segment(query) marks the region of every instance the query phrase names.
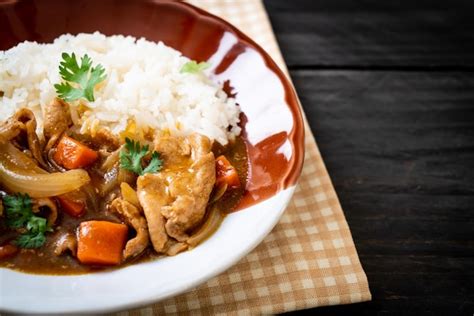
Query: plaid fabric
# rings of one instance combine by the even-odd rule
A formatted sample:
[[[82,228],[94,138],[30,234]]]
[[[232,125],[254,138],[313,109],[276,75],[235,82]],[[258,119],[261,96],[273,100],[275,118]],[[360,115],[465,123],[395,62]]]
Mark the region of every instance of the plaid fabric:
[[[371,300],[366,276],[362,268],[345,218],[329,176],[312,134],[306,122],[305,164],[293,199],[278,225],[273,230],[257,248],[229,270],[191,291],[144,308],[121,312],[115,315],[191,314],[233,314],[240,315],[277,313],[320,306],[354,303]],[[286,72],[286,68],[261,0],[190,0],[189,2],[227,20],[247,34],[263,47]]]

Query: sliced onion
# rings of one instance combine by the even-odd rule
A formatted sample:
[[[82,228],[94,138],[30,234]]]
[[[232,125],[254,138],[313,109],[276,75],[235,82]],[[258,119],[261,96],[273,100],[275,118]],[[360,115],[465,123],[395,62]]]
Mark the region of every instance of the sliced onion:
[[[35,198],[48,197],[64,194],[77,189],[90,181],[90,177],[86,171],[81,169],[71,170],[61,173],[48,173],[39,167],[27,156],[13,146],[4,145],[0,146],[0,183],[7,189],[13,192],[19,192],[26,193]]]
[[[197,232],[190,237],[186,242],[186,243],[192,247],[195,247],[203,241],[209,237],[217,230],[224,218],[223,214],[217,206],[213,205],[209,211],[210,213],[206,221]]]
[[[80,191],[85,194],[87,201],[87,205],[95,212],[99,211],[99,198],[98,198],[93,186],[90,183],[81,187]]]
[[[119,183],[118,177],[119,169],[118,165],[111,169],[103,175],[103,178],[98,188],[100,192],[98,192],[101,197],[105,197],[108,193],[118,186],[120,182]]]
[[[80,169],[72,170],[62,173],[40,174],[35,174],[25,170],[13,170],[7,165],[0,162],[0,181],[9,191],[26,193],[35,198],[56,196],[70,192],[79,188],[90,181],[89,176],[85,170]]]
[[[227,190],[228,186],[227,182],[216,187],[213,192],[212,196],[210,199],[209,204],[215,203],[217,201],[222,197]]]
[[[188,245],[184,243],[178,242],[180,243],[174,243],[167,249],[166,254],[169,256],[174,256],[181,252],[182,252],[188,249]]]
[[[120,148],[115,151],[109,154],[108,156],[102,164],[100,168],[101,171],[106,172],[107,172],[115,166],[119,161],[119,157],[121,149],[122,148]]]
[[[138,199],[137,193],[128,183],[124,182],[123,181],[120,185],[122,197],[124,200],[130,203],[143,213],[140,203]]]
[[[50,165],[52,170],[49,170],[52,172],[57,171],[61,172],[65,172],[67,169],[64,168],[58,164],[57,163],[54,159],[54,155],[56,151],[56,149],[52,149],[47,152],[47,160]]]
[[[0,160],[4,161],[8,161],[18,168],[30,170],[35,173],[42,174],[46,174],[47,172],[39,167],[35,161],[10,143],[6,143],[0,144]]]
[[[118,176],[117,180],[118,178],[119,183],[126,182],[124,183],[132,184],[136,184],[137,177],[133,172],[120,168],[119,169]]]

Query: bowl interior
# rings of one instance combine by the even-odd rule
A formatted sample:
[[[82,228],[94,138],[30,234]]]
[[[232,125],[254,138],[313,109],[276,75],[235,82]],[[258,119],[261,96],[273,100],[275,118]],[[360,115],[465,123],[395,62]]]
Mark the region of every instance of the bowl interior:
[[[261,48],[246,36],[222,20],[192,6],[172,1],[157,1],[81,0],[71,1],[43,0],[41,1],[8,1],[0,4],[0,28],[2,32],[0,43],[0,50],[6,50],[25,40],[48,43],[64,33],[76,34],[83,32],[90,33],[98,31],[107,35],[119,34],[145,38],[156,42],[160,41],[182,52],[185,56],[198,61],[208,60],[212,66],[211,72],[215,80],[224,84],[228,93],[234,95],[244,114],[242,120],[250,161],[248,189],[238,209],[254,204],[271,196],[280,190],[294,184],[301,170],[303,155],[303,125],[297,98],[291,85],[276,65]],[[87,12],[87,18],[77,16],[81,12]]]
[[[110,272],[78,276],[47,276],[29,275],[0,268],[0,309],[15,311],[52,313],[102,311],[147,303],[179,293],[206,280],[228,268],[257,245],[277,222],[290,199],[303,164],[304,145],[303,124],[298,101],[292,86],[268,55],[249,38],[224,21],[190,5],[172,1],[153,1],[85,0],[65,1],[53,0],[31,1],[12,1],[0,2],[0,50],[6,50],[25,40],[41,42],[50,42],[64,33],[100,32],[109,35],[119,34],[145,38],[154,41],[160,41],[182,52],[185,56],[198,61],[208,60],[211,64],[211,76],[218,82],[223,83],[227,92],[235,97],[243,112],[242,125],[250,160],[249,179],[244,198],[239,208],[244,210],[234,213],[227,217],[222,226],[209,240],[193,250],[178,256],[141,264]]]

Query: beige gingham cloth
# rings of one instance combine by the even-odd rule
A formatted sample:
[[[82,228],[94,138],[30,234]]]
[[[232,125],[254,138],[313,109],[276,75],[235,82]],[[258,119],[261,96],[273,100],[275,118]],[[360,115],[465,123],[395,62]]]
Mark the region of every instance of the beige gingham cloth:
[[[188,314],[236,314],[241,315],[278,313],[320,306],[354,303],[371,300],[366,276],[362,268],[344,215],[327,171],[312,134],[306,122],[305,162],[301,177],[293,198],[279,223],[256,249],[227,271],[189,292],[143,308],[118,313],[118,315]],[[268,52],[282,69],[286,68],[261,0],[188,0],[193,4],[227,20],[252,38]]]

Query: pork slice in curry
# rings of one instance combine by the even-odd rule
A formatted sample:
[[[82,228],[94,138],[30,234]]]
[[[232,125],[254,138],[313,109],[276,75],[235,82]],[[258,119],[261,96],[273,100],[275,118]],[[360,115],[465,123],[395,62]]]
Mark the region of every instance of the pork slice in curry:
[[[63,274],[85,273],[101,269],[122,266],[156,258],[163,255],[174,255],[196,246],[214,232],[224,216],[235,208],[244,191],[247,172],[247,155],[244,142],[238,137],[225,146],[214,143],[204,135],[172,136],[166,131],[151,131],[144,135],[115,135],[106,129],[98,129],[92,134],[81,134],[72,123],[68,103],[57,98],[43,110],[43,130],[38,133],[35,115],[29,109],[21,109],[0,126],[0,194],[2,198],[0,205],[0,265],[32,273]]]
[[[211,148],[210,140],[204,136],[194,134],[188,137],[174,137],[168,136],[158,137],[155,143],[155,150],[161,153],[163,160],[163,169],[155,174],[147,174],[138,178],[137,185],[138,195],[148,221],[157,226],[157,237],[151,236],[154,248],[158,253],[166,249],[161,236],[166,235],[180,242],[186,241],[189,237],[187,233],[200,223],[204,216],[208,200],[215,182],[215,160]]]

